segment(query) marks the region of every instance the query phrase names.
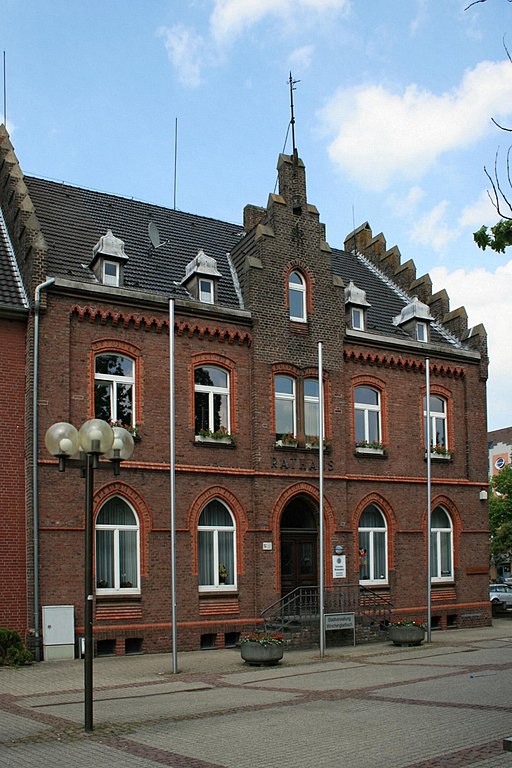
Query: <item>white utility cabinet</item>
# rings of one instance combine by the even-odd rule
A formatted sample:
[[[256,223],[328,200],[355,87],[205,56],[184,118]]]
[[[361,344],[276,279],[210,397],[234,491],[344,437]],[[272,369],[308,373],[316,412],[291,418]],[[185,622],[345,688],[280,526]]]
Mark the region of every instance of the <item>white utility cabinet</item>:
[[[69,659],[75,659],[74,605],[42,606],[43,642],[44,660]]]

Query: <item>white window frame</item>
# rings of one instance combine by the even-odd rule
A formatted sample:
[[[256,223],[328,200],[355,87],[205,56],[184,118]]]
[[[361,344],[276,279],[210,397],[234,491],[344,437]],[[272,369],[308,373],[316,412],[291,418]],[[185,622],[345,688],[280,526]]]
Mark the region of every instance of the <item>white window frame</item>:
[[[429,410],[431,447],[434,448],[438,446],[447,450],[449,449],[448,438],[448,425],[447,410],[448,402],[446,398],[435,393],[430,395],[430,406]],[[434,411],[431,407],[431,403],[434,398],[443,403],[443,411]],[[442,425],[444,436],[444,443],[437,441],[437,426],[438,422]],[[427,443],[426,438],[426,395],[423,399],[424,407],[423,411],[424,421],[424,429],[425,447]]]
[[[201,277],[200,277],[198,281],[199,285],[199,300],[203,303],[214,304],[214,284],[213,280]]]
[[[320,404],[319,389],[317,389],[317,395],[307,395],[305,391],[306,387],[306,381],[312,381],[316,383],[317,387],[319,386],[319,382],[318,378],[309,376],[304,378],[302,384],[303,384],[304,398],[304,425],[303,425],[305,437],[319,437],[319,410]],[[307,404],[315,406],[316,414],[316,429],[313,431],[308,431],[306,427],[306,412]],[[323,421],[323,426],[325,426],[324,419]],[[325,435],[325,427],[323,432]]]
[[[208,396],[208,430],[212,432],[216,432],[215,425],[215,395],[219,395],[226,398],[226,424],[219,425],[225,428],[228,433],[230,432],[230,376],[229,371],[217,365],[202,364],[195,366],[194,373],[198,368],[211,369],[219,371],[226,376],[226,386],[222,387],[217,385],[206,385],[194,383],[194,393],[206,393]],[[194,417],[195,415],[195,402],[194,404]]]
[[[218,502],[224,506],[232,521],[232,526],[212,525],[202,525],[198,522],[197,530],[199,535],[200,531],[213,533],[213,564],[214,584],[199,584],[198,588],[200,592],[211,591],[232,591],[237,589],[237,567],[236,526],[235,517],[227,505],[220,499],[217,498],[213,500]],[[232,540],[233,554],[233,566],[234,574],[233,583],[225,584],[220,583],[219,574],[220,560],[218,536],[220,532],[231,532],[233,535]],[[199,541],[198,543],[198,558],[199,556]],[[200,514],[199,521],[202,518]]]
[[[416,324],[416,338],[418,342],[424,343],[428,342],[428,327],[427,323],[418,321]]]
[[[364,437],[361,441],[357,436],[357,431],[356,434],[356,442],[360,442],[364,441],[369,442],[375,442],[375,440],[370,438],[369,412],[377,413],[378,417],[378,434],[376,442],[381,443],[382,439],[381,408],[381,393],[378,388],[363,384],[354,387],[354,412],[359,411],[363,411],[364,425]],[[364,388],[370,390],[377,394],[377,405],[356,402],[356,395],[358,390]]]
[[[288,402],[292,402],[292,415],[293,429],[292,433],[295,438],[297,435],[297,408],[296,395],[297,383],[294,377],[283,374],[276,374],[274,378],[274,391],[276,415],[276,435],[286,434],[288,433],[281,433],[277,428],[277,401]],[[292,382],[292,392],[290,393],[277,391],[277,381],[279,378],[286,379]]]
[[[361,521],[366,511],[362,512],[358,528],[358,536],[362,533],[368,533],[368,546],[366,556],[368,558],[369,572],[369,579],[360,578],[360,583],[366,585],[386,585],[388,582],[388,528],[386,518],[381,509],[376,504],[372,504],[380,513],[383,522],[383,526],[362,526]],[[384,578],[376,578],[375,573],[376,568],[375,557],[375,535],[384,533],[385,572]],[[360,547],[359,541],[357,546]]]
[[[365,313],[363,309],[359,307],[351,307],[351,325],[352,329],[359,330],[365,330]]]
[[[96,593],[102,595],[133,595],[141,593],[140,583],[140,522],[137,514],[131,505],[126,499],[120,497],[123,502],[127,505],[134,516],[136,522],[134,525],[118,524],[102,524],[97,522],[98,518],[101,513],[101,508],[96,519],[94,540],[95,540],[96,563],[98,562],[97,541],[97,531],[113,531],[113,558],[114,588],[106,588],[96,587]],[[136,555],[137,587],[122,587],[120,576],[120,530],[125,531],[136,531]]]
[[[306,301],[306,282],[302,274],[299,271],[295,270],[290,273],[288,280],[290,320],[297,322],[307,322]],[[300,304],[299,314],[297,315],[292,314],[292,293],[296,294]],[[297,281],[293,281],[295,277]]]
[[[439,508],[445,514],[449,524],[447,527],[433,526],[431,522],[431,581],[436,583],[443,582],[452,582],[454,579],[454,559],[453,536],[453,522],[451,516],[443,506],[438,505],[432,514]],[[447,533],[449,536],[450,558],[450,573],[447,575],[442,575],[442,566],[443,542],[446,538]],[[437,568],[437,572],[434,574],[433,559],[434,552],[436,556]]]
[[[118,414],[117,391],[117,385],[120,384],[127,386],[131,386],[132,394],[132,406],[131,423],[129,426],[135,427],[136,423],[136,404],[135,375],[136,363],[135,359],[125,354],[119,354],[114,350],[104,350],[94,355],[94,379],[95,383],[101,381],[109,383],[110,403],[110,420],[114,422],[120,421]],[[123,358],[130,361],[132,365],[132,375],[130,376],[99,373],[96,370],[96,360],[101,357],[110,355]]]
[[[102,280],[103,284],[109,286],[118,287],[120,280],[120,268],[118,263],[111,261],[107,260],[103,260],[102,265]],[[113,267],[115,274],[113,275],[107,274],[106,267]]]

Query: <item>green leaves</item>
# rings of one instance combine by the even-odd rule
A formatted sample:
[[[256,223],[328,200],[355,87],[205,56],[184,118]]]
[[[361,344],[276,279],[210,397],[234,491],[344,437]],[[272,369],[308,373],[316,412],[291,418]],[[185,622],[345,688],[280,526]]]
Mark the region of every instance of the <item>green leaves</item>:
[[[490,228],[484,225],[477,231],[473,233],[474,240],[479,247],[484,250],[488,247],[497,252],[504,253],[506,247],[512,245],[512,220],[506,220],[502,219],[496,224]]]

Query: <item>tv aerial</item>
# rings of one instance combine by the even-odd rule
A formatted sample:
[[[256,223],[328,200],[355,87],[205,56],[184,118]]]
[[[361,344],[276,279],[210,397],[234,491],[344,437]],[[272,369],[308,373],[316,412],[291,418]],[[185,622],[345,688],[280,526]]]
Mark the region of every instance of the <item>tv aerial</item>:
[[[170,239],[162,242],[160,236],[158,228],[156,224],[151,220],[148,225],[148,233],[149,237],[152,247],[156,250],[170,243]]]

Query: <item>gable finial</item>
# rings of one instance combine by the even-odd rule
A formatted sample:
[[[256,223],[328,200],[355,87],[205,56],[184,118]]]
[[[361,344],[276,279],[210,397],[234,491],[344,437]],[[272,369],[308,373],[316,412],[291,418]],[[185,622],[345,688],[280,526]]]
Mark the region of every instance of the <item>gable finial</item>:
[[[289,79],[290,97],[290,101],[291,117],[290,122],[292,133],[292,146],[294,162],[296,162],[297,158],[297,151],[295,141],[295,132],[294,128],[295,124],[294,110],[293,93],[296,83],[300,82],[300,80],[294,80],[290,70]]]

